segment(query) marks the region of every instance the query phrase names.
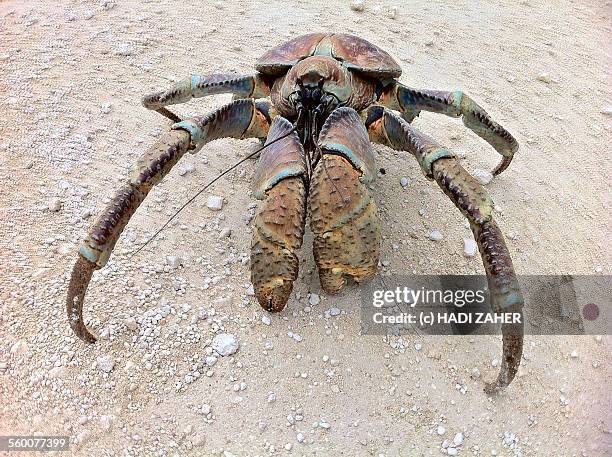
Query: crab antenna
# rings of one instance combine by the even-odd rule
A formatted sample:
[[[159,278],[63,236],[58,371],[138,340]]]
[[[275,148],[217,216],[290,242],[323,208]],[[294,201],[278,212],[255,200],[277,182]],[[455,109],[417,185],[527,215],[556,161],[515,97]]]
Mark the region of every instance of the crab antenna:
[[[180,207],[145,243],[130,255],[130,259],[137,254],[158,236],[160,232],[166,228],[171,221],[187,206],[219,179],[249,159],[253,157],[272,144],[281,140],[297,130],[297,125],[283,135],[266,144],[252,153],[248,155],[217,176]]]

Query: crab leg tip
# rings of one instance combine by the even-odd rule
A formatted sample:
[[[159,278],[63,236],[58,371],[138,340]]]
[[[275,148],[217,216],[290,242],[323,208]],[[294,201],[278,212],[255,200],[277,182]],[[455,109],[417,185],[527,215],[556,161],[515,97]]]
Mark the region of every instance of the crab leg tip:
[[[80,339],[88,343],[96,342],[96,338],[92,335],[83,322],[83,304],[86,291],[94,270],[96,269],[96,264],[79,255],[73,269],[69,285],[66,305],[66,309],[70,326]]]
[[[494,175],[498,175],[502,173],[510,164],[512,160],[512,157],[505,157],[507,156],[503,157],[499,164],[493,169],[492,174]]]

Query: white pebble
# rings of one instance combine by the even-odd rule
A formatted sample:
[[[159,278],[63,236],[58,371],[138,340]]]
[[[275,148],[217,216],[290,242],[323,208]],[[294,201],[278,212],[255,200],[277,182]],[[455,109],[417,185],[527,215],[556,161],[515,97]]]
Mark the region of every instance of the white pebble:
[[[310,305],[315,306],[319,304],[320,302],[320,296],[317,294],[310,294],[309,297],[309,301]]]
[[[182,264],[182,260],[180,257],[176,256],[167,256],[166,259],[166,264],[173,268],[178,268],[178,266]]]
[[[443,425],[439,425],[436,430],[436,433],[440,436],[444,435],[446,432],[446,430],[444,426]]]
[[[406,177],[402,177],[400,180],[400,185],[405,188],[406,187],[407,187],[409,183],[409,179]]]
[[[453,456],[457,456],[458,455],[458,451],[457,449],[453,447],[449,447],[447,450],[447,455]]]
[[[602,110],[601,113],[605,115],[612,116],[612,105],[607,105],[609,106],[605,106]]]
[[[337,316],[341,314],[341,310],[340,309],[336,307],[332,307],[329,311],[329,315],[332,316]]]
[[[96,360],[98,368],[102,371],[106,373],[108,373],[112,371],[114,367],[115,362],[114,361],[110,356],[99,356]]]
[[[134,53],[134,49],[133,46],[127,43],[120,43],[115,50],[115,54],[117,55],[124,56],[130,56]]]
[[[191,163],[187,162],[183,164],[182,164],[178,172],[180,176],[183,176],[194,171],[195,170],[195,166]]]
[[[480,184],[485,185],[489,184],[492,180],[494,176],[488,171],[480,169],[477,169],[473,171],[473,176],[477,179]]]
[[[350,7],[353,11],[362,12],[364,11],[365,7],[365,1],[363,0],[353,0],[351,3]]]
[[[271,325],[271,318],[267,314],[262,316],[261,320],[264,325]]]
[[[27,352],[28,350],[28,346],[26,341],[20,340],[11,345],[10,352],[12,354],[23,354]]]
[[[461,446],[464,442],[464,437],[463,433],[460,432],[456,434],[453,439],[453,442],[455,446]]]
[[[61,210],[62,206],[62,201],[58,198],[52,198],[48,203],[48,209],[53,212],[57,212]]]
[[[218,211],[222,209],[223,207],[223,197],[210,195],[208,198],[207,203],[207,207],[212,210]]]
[[[222,356],[228,356],[234,354],[238,350],[239,346],[238,340],[233,334],[225,333],[221,333],[216,335],[213,339],[212,344],[212,349]]]
[[[477,254],[478,249],[476,241],[472,238],[467,238],[467,237],[463,239],[464,243],[464,255],[467,257],[473,257]]]
[[[547,84],[549,84],[553,81],[552,80],[549,74],[545,72],[544,73],[540,73],[537,78],[537,80],[543,82]]]
[[[429,232],[427,236],[428,238],[429,239],[433,241],[439,241],[443,239],[443,234],[438,230],[433,230]]]
[[[573,350],[570,355],[572,359],[573,358],[578,358],[579,355],[577,351],[575,350]]]

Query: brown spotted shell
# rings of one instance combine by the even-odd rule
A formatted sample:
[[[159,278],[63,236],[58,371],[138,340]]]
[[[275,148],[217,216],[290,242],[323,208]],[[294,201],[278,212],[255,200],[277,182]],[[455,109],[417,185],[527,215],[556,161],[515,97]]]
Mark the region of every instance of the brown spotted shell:
[[[398,78],[401,74],[401,68],[397,63],[388,53],[366,40],[350,34],[336,34],[314,33],[298,37],[271,49],[257,60],[255,67],[259,72],[270,75],[279,75],[285,72],[299,61],[310,56],[317,55],[330,56],[342,62],[349,69],[377,79]]]

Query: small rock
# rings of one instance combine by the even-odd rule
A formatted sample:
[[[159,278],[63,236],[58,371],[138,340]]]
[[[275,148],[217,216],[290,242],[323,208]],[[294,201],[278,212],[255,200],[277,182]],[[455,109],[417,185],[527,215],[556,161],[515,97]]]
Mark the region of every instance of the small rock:
[[[427,236],[428,238],[429,239],[433,241],[439,241],[443,239],[443,234],[438,230],[433,230],[429,232]]]
[[[26,353],[28,350],[28,345],[26,341],[20,340],[18,341],[17,341],[11,346],[10,351],[11,354],[16,354],[18,355]]]
[[[400,180],[400,185],[405,188],[406,187],[407,187],[410,181],[409,180],[407,177],[402,177]]]
[[[207,207],[212,210],[218,211],[222,209],[223,207],[223,197],[210,195],[208,198],[207,203]]]
[[[480,184],[485,185],[489,184],[492,180],[494,176],[488,171],[480,169],[477,169],[473,171],[473,176],[477,179]]]
[[[183,176],[194,171],[195,171],[195,166],[191,163],[187,162],[183,164],[180,166],[178,173],[181,176]]]
[[[300,443],[304,442],[305,438],[304,434],[300,432],[296,436],[296,440]]]
[[[607,105],[602,109],[601,113],[605,115],[612,116],[612,105]]]
[[[167,256],[166,259],[166,264],[175,269],[182,265],[182,258],[181,258],[177,256]]]
[[[125,319],[124,323],[129,330],[133,331],[137,331],[139,327],[134,317],[127,317],[129,318]]]
[[[320,296],[317,294],[310,294],[309,297],[309,302],[311,306],[315,306],[319,304],[320,302]]]
[[[270,316],[266,314],[262,316],[261,320],[264,325],[271,325],[271,320]]]
[[[225,333],[221,333],[216,335],[213,339],[212,344],[212,349],[222,356],[229,356],[233,354],[238,350],[239,346],[238,340],[233,334]]]
[[[478,249],[476,241],[472,238],[464,238],[464,255],[467,257],[474,257],[478,251]]]
[[[217,357],[213,356],[207,356],[205,359],[205,364],[209,367],[210,367],[214,366],[218,359]]]
[[[460,446],[462,445],[464,441],[464,437],[463,433],[459,432],[460,433],[457,433],[453,439],[453,442],[455,446]]]
[[[84,17],[87,21],[88,20],[94,17],[94,14],[92,10],[86,10],[84,13]]]
[[[363,0],[353,0],[351,3],[350,7],[353,11],[362,12],[364,11],[365,7],[365,1]]]
[[[53,212],[58,212],[61,210],[62,206],[62,201],[58,198],[52,198],[48,203],[48,209]]]
[[[66,373],[66,368],[62,366],[56,366],[58,367],[53,367],[49,372],[49,378],[51,379],[55,379],[62,378]]]
[[[543,82],[547,84],[549,84],[553,81],[552,80],[549,74],[545,72],[538,75],[537,80]]]
[[[332,307],[331,309],[330,307],[329,314],[331,316],[337,316],[341,314],[341,310],[340,309],[336,307]]]
[[[120,43],[115,50],[115,54],[117,55],[124,56],[129,56],[133,55],[134,51],[134,50],[133,46],[127,43]]]
[[[481,374],[479,369],[476,367],[474,367],[471,371],[470,375],[473,379],[477,379],[480,378]]]
[[[453,447],[450,447],[446,450],[447,454],[448,455],[452,456],[456,456],[458,455],[458,451],[457,449]]]
[[[100,418],[100,424],[103,430],[108,431],[112,426],[112,424],[114,417],[110,415],[102,415]]]
[[[436,430],[436,433],[440,436],[444,435],[446,432],[446,430],[444,426],[443,425],[439,425]]]
[[[112,371],[114,367],[115,362],[114,361],[110,356],[99,356],[96,360],[98,368],[102,371],[106,373],[108,373]]]
[[[579,355],[577,351],[575,350],[573,350],[570,355],[571,358],[578,358]]]

